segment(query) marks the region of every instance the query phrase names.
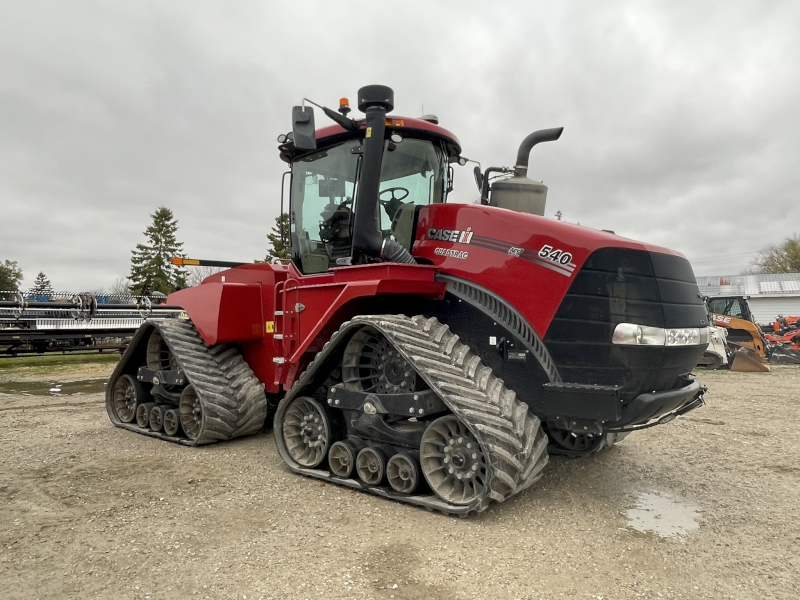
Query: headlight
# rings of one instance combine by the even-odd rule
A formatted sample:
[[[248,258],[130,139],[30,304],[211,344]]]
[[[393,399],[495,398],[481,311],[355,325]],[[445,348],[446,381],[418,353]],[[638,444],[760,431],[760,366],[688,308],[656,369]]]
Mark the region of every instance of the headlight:
[[[684,328],[668,329],[638,325],[629,323],[621,323],[616,326],[612,336],[612,343],[622,345],[682,346],[703,345],[708,345],[708,328]]]

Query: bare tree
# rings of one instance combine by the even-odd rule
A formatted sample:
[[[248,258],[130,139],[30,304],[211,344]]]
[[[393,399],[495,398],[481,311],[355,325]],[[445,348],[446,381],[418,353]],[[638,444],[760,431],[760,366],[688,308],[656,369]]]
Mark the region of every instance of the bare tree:
[[[186,278],[187,287],[194,287],[198,285],[207,277],[225,270],[224,268],[204,266],[189,266]]]
[[[110,288],[110,293],[113,295],[129,295],[130,291],[130,282],[127,278],[123,277],[118,277],[112,284]]]

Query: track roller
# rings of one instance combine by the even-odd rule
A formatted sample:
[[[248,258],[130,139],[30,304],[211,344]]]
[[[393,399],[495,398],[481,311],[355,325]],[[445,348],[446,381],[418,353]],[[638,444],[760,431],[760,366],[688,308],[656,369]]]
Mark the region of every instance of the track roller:
[[[156,405],[150,410],[149,419],[149,424],[151,429],[156,432],[160,432],[162,430],[164,422],[164,415],[166,411],[173,407],[169,405]]]
[[[420,477],[418,463],[413,457],[406,453],[400,453],[396,454],[389,459],[386,467],[388,483],[395,491],[402,493],[412,493],[418,488]]]
[[[380,485],[384,480],[386,472],[387,453],[382,447],[374,446],[369,446],[359,451],[356,461],[356,470],[360,479],[365,483],[369,485]]]
[[[165,434],[172,436],[179,435],[181,431],[181,427],[180,412],[178,408],[174,407],[170,407],[164,411],[163,420],[163,429]]]
[[[153,408],[157,406],[155,402],[149,402],[147,403],[139,404],[136,410],[136,421],[138,426],[142,428],[147,428],[150,420],[150,413]]]
[[[358,454],[363,447],[363,444],[357,444],[349,439],[345,441],[338,441],[332,444],[328,456],[328,462],[332,473],[338,477],[349,478],[352,476],[356,463],[356,458]]]

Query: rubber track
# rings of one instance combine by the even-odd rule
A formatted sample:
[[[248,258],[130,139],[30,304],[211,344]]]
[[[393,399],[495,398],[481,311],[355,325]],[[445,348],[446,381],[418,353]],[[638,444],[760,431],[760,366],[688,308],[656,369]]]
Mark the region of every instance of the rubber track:
[[[369,325],[381,332],[414,368],[450,409],[469,429],[481,444],[489,467],[485,494],[468,505],[453,505],[436,496],[408,496],[396,493],[389,488],[368,486],[357,480],[339,478],[319,469],[308,469],[286,462],[293,471],[365,490],[403,502],[420,505],[449,514],[461,516],[485,510],[492,501],[501,502],[526,489],[539,479],[548,460],[547,447],[548,439],[538,418],[529,412],[527,405],[517,400],[515,392],[507,388],[466,344],[445,325],[435,319],[422,316],[381,315],[377,316],[359,316],[344,324],[313,362],[281,404],[286,404],[299,395],[320,360],[329,354],[336,345],[336,337],[350,330]],[[286,460],[279,438],[282,430],[277,421],[283,413],[279,407],[274,431],[281,455]]]
[[[263,426],[267,415],[267,402],[263,386],[239,353],[236,348],[223,344],[211,346],[206,345],[193,325],[185,321],[165,321],[151,324],[162,336],[188,380],[193,385],[201,404],[203,418],[198,436],[193,440],[142,429],[133,424],[115,422],[115,425],[154,437],[191,446],[197,446],[257,433]]]

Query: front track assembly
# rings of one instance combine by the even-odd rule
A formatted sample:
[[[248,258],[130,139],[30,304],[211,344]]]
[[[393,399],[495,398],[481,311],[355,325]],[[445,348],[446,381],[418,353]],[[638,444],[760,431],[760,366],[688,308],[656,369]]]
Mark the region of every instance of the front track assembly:
[[[341,326],[278,406],[273,431],[279,452],[291,471],[459,517],[485,510],[492,500],[501,502],[531,486],[540,477],[548,459],[548,439],[538,418],[505,386],[467,345],[435,318],[384,315],[357,317]]]
[[[260,431],[267,417],[267,400],[263,387],[235,347],[222,344],[211,346],[206,345],[191,322],[175,321],[147,322],[137,332],[111,376],[106,391],[106,406],[109,417],[116,426],[154,437],[191,446],[196,446],[248,435]]]

